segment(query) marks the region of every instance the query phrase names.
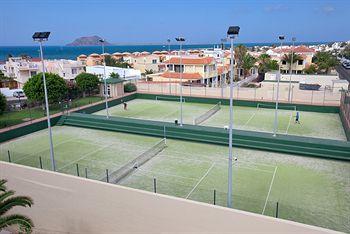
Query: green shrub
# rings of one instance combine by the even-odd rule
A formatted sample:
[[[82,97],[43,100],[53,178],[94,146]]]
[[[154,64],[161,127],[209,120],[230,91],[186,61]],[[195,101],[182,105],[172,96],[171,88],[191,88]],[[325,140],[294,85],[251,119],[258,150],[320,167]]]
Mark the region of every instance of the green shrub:
[[[124,85],[124,92],[128,93],[131,92],[135,92],[137,89],[136,85],[133,83],[128,83]]]

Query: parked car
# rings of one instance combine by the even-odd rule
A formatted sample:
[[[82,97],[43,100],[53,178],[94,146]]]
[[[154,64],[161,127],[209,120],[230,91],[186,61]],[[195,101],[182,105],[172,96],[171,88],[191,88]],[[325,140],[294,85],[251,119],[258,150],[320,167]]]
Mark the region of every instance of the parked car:
[[[304,82],[300,82],[299,85],[299,89],[302,90],[319,90],[321,86],[322,85],[316,84],[308,84]]]
[[[24,97],[25,97],[25,95],[23,91],[17,91],[13,92],[13,97],[19,98]]]
[[[350,62],[343,62],[342,65],[344,68],[349,69],[350,69]]]

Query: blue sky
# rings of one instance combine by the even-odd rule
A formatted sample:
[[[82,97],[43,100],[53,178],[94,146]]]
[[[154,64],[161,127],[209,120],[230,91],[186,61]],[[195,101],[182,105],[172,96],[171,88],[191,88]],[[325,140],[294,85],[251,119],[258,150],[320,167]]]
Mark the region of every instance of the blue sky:
[[[274,42],[279,34],[284,34],[289,38],[296,36],[298,41],[329,41],[350,40],[349,20],[350,6],[350,0],[335,0],[331,1],[315,0],[282,0],[278,1],[268,0],[179,0],[172,1],[164,0],[131,0],[127,1],[119,0],[0,0],[0,46],[13,45],[32,45],[31,36],[34,31],[52,31],[49,45],[63,45],[81,36],[100,35],[112,43],[125,44],[148,43],[164,43],[166,39],[181,35],[187,39],[186,43],[190,44],[199,43],[217,43],[224,37],[229,25],[240,25],[241,31],[238,42]]]

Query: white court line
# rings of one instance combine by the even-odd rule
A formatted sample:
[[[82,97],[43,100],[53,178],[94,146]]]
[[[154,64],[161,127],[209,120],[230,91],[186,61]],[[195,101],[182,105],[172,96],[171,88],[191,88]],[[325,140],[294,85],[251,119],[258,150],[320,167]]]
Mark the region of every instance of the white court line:
[[[258,111],[257,109],[252,115],[243,126],[242,128],[244,128],[254,117]]]
[[[180,159],[184,161],[195,161],[203,163],[211,163],[214,161],[212,160],[202,160],[196,159],[184,158],[180,157],[170,156],[166,154],[164,155],[166,158],[175,159]],[[238,165],[239,168],[243,169],[259,171],[266,173],[273,173],[273,171],[266,170],[260,169],[255,168],[247,166]],[[216,163],[220,165],[226,165],[226,164],[228,160],[229,159],[222,159],[221,161],[217,160],[215,160]],[[242,161],[241,163],[249,164],[249,162],[246,162]],[[259,164],[252,163],[250,164],[257,165]],[[222,162],[222,161],[226,161],[226,162]]]
[[[111,145],[107,145],[107,146],[102,147],[87,154],[86,154],[79,158],[65,165],[58,169],[58,171],[59,171],[67,167],[68,166],[69,166],[85,158],[90,155],[99,151],[110,146]]]
[[[292,118],[293,116],[293,111],[290,115],[289,123],[288,124],[285,134],[288,134],[288,131],[290,127]]]
[[[186,197],[187,200],[193,192],[202,181],[209,173],[214,166],[215,165],[215,161],[207,171],[201,178],[189,193]]]
[[[180,176],[172,174],[167,173],[155,172],[150,170],[146,170],[138,168],[137,167],[137,171],[140,171],[142,175],[149,177],[153,177],[146,174],[145,173],[151,173],[152,175],[156,174],[154,175],[161,175],[174,177],[190,180],[196,181],[197,179],[189,177]],[[142,173],[143,171],[144,173]]]
[[[268,193],[266,199],[262,213],[263,214],[264,214],[267,204],[269,197],[271,191],[275,176],[277,170],[277,166],[276,165],[275,169],[270,185]]]
[[[35,155],[43,152],[49,150],[49,148],[46,148],[42,150],[34,153],[32,153],[27,156],[21,158],[13,162],[16,163],[17,163],[23,160],[33,156]],[[74,137],[71,138],[65,141],[63,141],[55,145],[54,144],[54,148],[65,143],[72,141],[74,141]],[[10,151],[11,153],[11,150]]]

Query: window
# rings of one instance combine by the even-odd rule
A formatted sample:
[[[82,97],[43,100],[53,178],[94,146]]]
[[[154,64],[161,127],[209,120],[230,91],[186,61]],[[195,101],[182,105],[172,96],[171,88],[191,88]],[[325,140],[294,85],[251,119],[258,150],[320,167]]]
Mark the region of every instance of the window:
[[[298,60],[298,65],[303,65],[303,60]]]
[[[181,68],[180,70],[180,65],[174,65],[174,71],[177,72],[181,72],[182,71],[183,73],[184,67],[182,64]]]
[[[282,65],[286,65],[287,64],[285,60],[282,60]]]
[[[65,73],[63,73],[63,77],[65,77]]]
[[[72,74],[77,74],[77,68],[72,68]]]
[[[30,71],[30,76],[33,76],[37,74],[37,72],[35,71]]]
[[[152,61],[153,64],[156,64],[157,62],[156,58],[155,60],[154,58]]]
[[[204,65],[204,72],[207,72],[207,65]]]

